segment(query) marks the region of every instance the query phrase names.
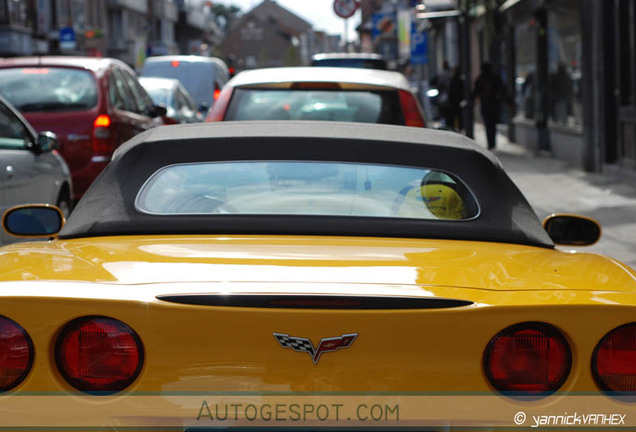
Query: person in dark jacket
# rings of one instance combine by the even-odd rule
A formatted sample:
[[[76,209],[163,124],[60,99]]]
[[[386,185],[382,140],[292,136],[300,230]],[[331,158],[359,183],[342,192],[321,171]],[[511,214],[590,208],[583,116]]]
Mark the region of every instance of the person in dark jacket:
[[[446,127],[451,130],[458,131],[462,129],[462,124],[461,111],[464,99],[464,77],[459,66],[455,66],[453,70],[453,74],[450,81],[448,95],[448,108],[445,119]]]
[[[487,136],[488,148],[492,150],[496,147],[496,126],[499,121],[501,113],[502,103],[507,100],[506,89],[500,77],[494,73],[490,63],[486,62],[482,64],[480,74],[474,84],[473,98],[479,98],[481,112],[485,127]]]
[[[449,88],[452,75],[449,63],[445,60],[443,63],[443,70],[431,80],[431,85],[438,90],[439,94],[436,100],[437,107],[439,111],[439,117],[443,119],[447,119],[449,104],[448,105]]]

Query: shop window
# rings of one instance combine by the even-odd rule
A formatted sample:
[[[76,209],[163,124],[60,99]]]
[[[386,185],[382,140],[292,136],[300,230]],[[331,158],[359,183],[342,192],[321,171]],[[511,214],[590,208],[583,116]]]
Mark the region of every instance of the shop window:
[[[515,88],[517,111],[519,117],[529,119],[535,119],[537,106],[536,87],[537,44],[536,41],[536,30],[537,24],[533,18],[516,26],[515,33],[515,39],[516,51],[515,55],[516,63],[515,68],[516,72],[515,83]]]
[[[563,0],[548,9],[548,56],[549,118],[552,123],[575,127],[582,125],[582,90],[581,86],[582,70],[581,66],[582,46],[580,15],[577,0]]]
[[[9,24],[7,7],[7,2],[5,1],[0,0],[0,24]]]
[[[10,2],[6,2],[6,13],[7,17],[10,24],[28,27],[27,12],[27,6],[26,2],[8,1]]]

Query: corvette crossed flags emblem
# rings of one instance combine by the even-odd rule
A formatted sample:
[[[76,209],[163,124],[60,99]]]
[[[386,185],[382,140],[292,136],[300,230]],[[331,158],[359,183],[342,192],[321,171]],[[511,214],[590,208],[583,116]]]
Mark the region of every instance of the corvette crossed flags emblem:
[[[321,339],[317,347],[315,349],[310,339],[306,338],[294,337],[287,334],[273,333],[274,336],[281,346],[285,348],[289,348],[295,351],[304,352],[308,353],[311,357],[314,364],[318,364],[317,363],[323,353],[348,348],[354,341],[358,337],[358,333],[346,334],[338,337],[326,338]]]

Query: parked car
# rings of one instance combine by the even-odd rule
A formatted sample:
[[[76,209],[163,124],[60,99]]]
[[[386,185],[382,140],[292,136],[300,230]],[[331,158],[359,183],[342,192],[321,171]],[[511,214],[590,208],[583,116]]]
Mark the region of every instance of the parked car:
[[[426,125],[425,115],[410,86],[403,74],[397,72],[368,69],[342,68],[289,67],[277,68],[255,69],[241,72],[228,82],[222,91],[217,103],[208,113],[205,121],[260,120],[314,120],[362,122],[392,124],[422,127]]]
[[[579,403],[611,413],[625,413],[636,389],[636,299],[636,272],[618,261],[598,255],[557,249],[554,244],[582,246],[597,241],[601,228],[591,219],[569,215],[550,216],[543,224],[492,153],[460,134],[422,128],[334,122],[257,122],[178,125],[150,130],[121,146],[64,225],[56,210],[46,206],[14,208],[5,214],[2,225],[15,235],[54,236],[52,242],[10,245],[0,252],[0,359],[0,368],[3,424],[31,430],[34,424],[115,429],[218,429],[219,425],[261,430],[280,424],[341,430],[363,422],[376,400],[382,410],[372,425],[386,430],[404,428],[434,430],[508,425],[513,429],[533,415],[574,412]]]
[[[140,75],[144,77],[154,77],[171,78],[179,80],[192,96],[200,112],[205,115],[209,108],[213,106],[222,88],[229,79],[229,71],[225,62],[219,58],[190,55],[171,55],[167,56],[156,56],[147,58],[142,67]]]
[[[175,79],[152,77],[140,77],[139,82],[148,93],[156,105],[166,106],[167,112],[164,119],[164,123],[168,124],[191,123],[200,122],[204,120],[203,114],[199,113],[196,104],[187,90],[179,81]]]
[[[43,204],[53,204],[60,208],[64,216],[68,217],[73,204],[72,183],[70,172],[62,157],[57,152],[58,144],[57,137],[51,132],[36,133],[31,126],[8,101],[0,97],[0,212],[4,213],[8,208],[20,204],[34,203]],[[0,243],[7,243],[16,240],[3,232]]]
[[[166,112],[165,108],[156,106],[138,81],[134,71],[123,62],[110,58],[75,57],[67,56],[44,56],[0,59],[0,93],[16,107],[37,131],[53,131],[59,137],[60,151],[71,171],[75,198],[80,198],[94,179],[109,161],[113,152],[120,144],[145,130],[163,124],[161,117]]]
[[[388,65],[385,59],[380,54],[372,53],[320,53],[312,56],[311,66],[338,67],[369,68],[373,69],[386,70],[388,69]]]

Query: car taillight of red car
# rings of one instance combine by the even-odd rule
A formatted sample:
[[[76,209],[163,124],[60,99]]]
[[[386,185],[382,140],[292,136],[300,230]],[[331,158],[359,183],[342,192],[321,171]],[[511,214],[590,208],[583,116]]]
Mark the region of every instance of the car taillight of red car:
[[[232,95],[232,87],[225,87],[219,94],[215,101],[214,106],[208,111],[205,122],[210,122],[223,121],[228,106]]]
[[[108,162],[114,150],[114,144],[111,132],[111,119],[108,115],[102,114],[95,119],[93,125],[93,134],[92,138],[93,142],[93,155],[92,162]]]
[[[413,95],[407,91],[403,90],[399,90],[399,95],[404,117],[405,123],[407,126],[418,127],[425,127],[426,123],[420,107],[417,101]]]

